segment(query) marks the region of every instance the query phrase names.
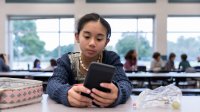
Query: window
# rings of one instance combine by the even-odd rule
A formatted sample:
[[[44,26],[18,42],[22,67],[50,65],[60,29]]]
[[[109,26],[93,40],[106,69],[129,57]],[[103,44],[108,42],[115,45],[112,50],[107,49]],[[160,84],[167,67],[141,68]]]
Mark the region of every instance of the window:
[[[128,50],[133,49],[137,50],[138,56],[138,65],[145,65],[149,68],[150,64],[149,62],[151,58],[152,53],[153,49],[152,51],[153,30],[153,18],[106,18],[106,20],[110,23],[112,32],[111,36],[110,41],[107,46],[107,49],[117,52],[120,55],[121,59],[121,60],[124,64],[124,57]]]
[[[73,0],[5,0],[7,4],[8,3],[72,3],[75,1]]]
[[[182,53],[186,53],[188,55],[188,59],[192,67],[198,65],[197,60],[197,58],[200,54],[200,44],[199,46],[200,40],[200,17],[168,17],[167,37],[168,42],[167,40],[168,47],[167,51],[169,55],[170,52],[172,52],[176,53],[176,66],[178,67],[179,62],[181,61],[180,56]]]
[[[9,28],[9,34],[11,39],[10,39],[12,43],[11,52],[10,50],[11,57],[10,57],[12,64],[12,69],[27,69],[29,63],[30,67],[30,70],[33,66],[33,62],[36,58],[40,59],[42,68],[46,68],[49,64],[49,60],[52,58],[58,59],[56,58],[60,57],[64,53],[73,51],[74,41],[74,18],[69,18],[61,17],[63,18],[58,17],[41,19],[32,19],[27,17],[26,19],[20,18],[11,17],[9,20],[10,27]]]
[[[154,3],[157,1],[155,0],[86,0],[87,3]]]
[[[200,0],[168,0],[169,3],[200,3]]]

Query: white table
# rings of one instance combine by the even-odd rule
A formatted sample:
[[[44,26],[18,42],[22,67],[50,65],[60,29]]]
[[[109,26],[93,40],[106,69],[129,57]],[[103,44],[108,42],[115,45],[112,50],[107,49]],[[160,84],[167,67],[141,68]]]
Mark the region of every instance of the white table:
[[[0,72],[0,77],[37,77],[48,78],[52,76],[53,74],[53,72],[35,72],[21,71],[15,71],[17,72],[14,71],[12,72]]]
[[[2,110],[2,112],[200,112],[200,96],[183,96],[182,99],[182,105],[180,110],[175,110],[168,108],[158,108],[140,109],[140,110],[133,107],[133,103],[137,97],[135,96],[131,96],[131,98],[124,104],[118,105],[117,107],[111,108],[98,108],[94,107],[90,108],[77,108],[67,107],[61,104],[59,104],[52,100],[46,95],[43,95],[43,99],[41,103],[38,103],[24,106],[18,107],[11,109]]]
[[[179,73],[174,72],[164,73],[156,73],[142,72],[136,73],[132,72],[134,73],[126,73],[126,76],[130,78],[171,78],[169,77],[178,78],[200,78],[200,73],[196,72],[198,73],[187,73],[183,72]]]
[[[168,78],[173,78],[176,85],[177,86],[179,86],[179,80],[182,80],[188,78],[195,78],[196,80],[198,79],[199,81],[200,77],[200,73],[199,72],[193,73],[187,73],[183,72],[179,73],[174,72],[164,73],[156,73],[142,72],[136,73],[132,72],[134,73],[126,73],[126,75],[129,79],[130,80],[138,80],[136,81],[140,80],[145,81],[145,79],[148,83],[148,88],[152,88],[151,81],[159,80],[170,79]]]

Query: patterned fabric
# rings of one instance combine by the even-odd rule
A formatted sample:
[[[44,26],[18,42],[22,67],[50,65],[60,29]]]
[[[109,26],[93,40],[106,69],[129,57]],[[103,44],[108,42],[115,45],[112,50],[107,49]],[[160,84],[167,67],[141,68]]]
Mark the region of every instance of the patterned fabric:
[[[70,53],[68,54],[71,64],[71,68],[73,72],[75,80],[76,80],[76,83],[80,84],[78,83],[83,83],[85,79],[86,75],[81,73],[79,67],[79,63],[80,65],[79,61],[80,53],[78,52],[74,52],[76,53]]]
[[[29,101],[42,97],[43,91],[42,82],[40,81],[30,80],[26,79],[8,78],[0,78],[0,108],[8,108],[12,107],[19,106],[18,104],[27,101],[31,102]]]

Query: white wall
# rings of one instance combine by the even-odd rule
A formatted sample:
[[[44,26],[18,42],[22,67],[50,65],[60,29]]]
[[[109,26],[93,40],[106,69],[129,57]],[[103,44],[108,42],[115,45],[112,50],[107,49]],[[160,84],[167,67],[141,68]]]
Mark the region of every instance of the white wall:
[[[155,15],[155,25],[154,46],[154,51],[158,51],[162,54],[166,54],[167,46],[167,19],[168,15],[200,15],[200,3],[183,3],[179,4],[179,3],[170,4],[169,5],[168,0],[159,0],[155,3],[150,3],[142,4],[144,3],[139,3],[109,4],[87,4],[86,5],[85,0],[75,0],[75,3],[71,4],[16,4],[5,4],[5,0],[0,0],[0,53],[9,53],[9,45],[7,27],[7,16],[10,15],[74,15],[74,16],[76,20],[86,13],[94,12],[98,13],[102,15]]]

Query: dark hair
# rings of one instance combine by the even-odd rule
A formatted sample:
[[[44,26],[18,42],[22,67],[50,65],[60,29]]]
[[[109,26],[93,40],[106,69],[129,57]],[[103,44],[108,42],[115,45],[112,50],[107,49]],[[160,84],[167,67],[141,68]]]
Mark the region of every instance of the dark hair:
[[[132,55],[135,51],[136,52],[133,48],[132,50],[129,50],[125,56],[125,59],[131,63],[131,64],[136,65],[137,63],[137,57],[133,57]]]
[[[175,53],[170,53],[169,58],[170,61],[173,57],[176,57]]]
[[[35,59],[34,61],[33,68],[36,68],[37,67],[37,63],[41,61],[39,59]]]
[[[91,21],[100,21],[101,24],[105,27],[107,31],[107,36],[106,34],[107,38],[108,39],[109,39],[111,35],[111,28],[108,22],[103,18],[99,15],[95,13],[92,13],[84,15],[82,18],[81,17],[77,25],[77,33],[79,34],[82,29],[86,23],[90,22]]]
[[[133,59],[132,54],[137,51],[133,50],[135,49],[131,50],[130,50],[126,53],[125,58],[127,60],[132,60]]]
[[[159,52],[155,52],[152,57],[155,59],[157,59],[160,55],[160,53]]]
[[[4,54],[0,54],[0,59],[1,57],[5,64],[5,61]]]
[[[55,59],[51,59],[50,62],[50,63],[52,67],[57,66],[57,63]]]
[[[185,61],[187,60],[187,55],[186,54],[182,54],[181,57],[182,60]]]

